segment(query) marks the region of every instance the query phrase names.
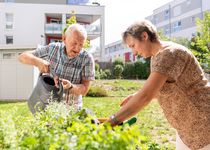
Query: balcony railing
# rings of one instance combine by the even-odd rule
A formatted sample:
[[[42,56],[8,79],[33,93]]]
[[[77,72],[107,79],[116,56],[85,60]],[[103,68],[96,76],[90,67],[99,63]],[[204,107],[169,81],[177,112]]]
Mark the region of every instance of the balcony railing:
[[[45,24],[45,33],[48,34],[61,34],[62,32],[62,28],[63,30],[62,24],[59,24],[52,23],[48,24]]]
[[[66,24],[62,24],[48,23],[50,24],[45,24],[45,33],[48,34],[61,34],[63,29],[64,29],[65,25]],[[88,34],[100,34],[101,30],[99,25],[83,25],[85,28]]]
[[[84,25],[85,28],[89,35],[90,34],[100,34],[101,32],[100,26],[98,25]]]

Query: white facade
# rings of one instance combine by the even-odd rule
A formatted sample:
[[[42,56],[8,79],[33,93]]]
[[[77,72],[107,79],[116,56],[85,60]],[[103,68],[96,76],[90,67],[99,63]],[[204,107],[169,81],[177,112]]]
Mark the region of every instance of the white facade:
[[[146,18],[153,22],[159,31],[162,31],[164,35],[168,36],[169,38],[180,37],[190,39],[194,36],[196,35],[196,18],[198,18],[203,19],[203,15],[205,11],[210,11],[210,1],[208,0],[198,0],[200,1],[192,0],[174,0],[154,10],[152,15],[147,17]]]
[[[130,48],[126,47],[122,42],[122,40],[120,40],[109,44],[105,46],[105,53],[104,57],[106,62],[112,62],[119,58],[123,60],[125,62],[134,62],[136,60],[136,56],[134,56]]]
[[[151,21],[156,26],[158,31],[163,31],[163,34],[171,38],[177,37],[181,37],[190,39],[193,37],[192,36],[196,35],[196,18],[204,19],[203,18],[203,13],[206,11],[210,11],[210,0],[172,0],[172,1],[160,7],[153,10],[153,14],[145,18]],[[117,41],[112,43],[105,46],[105,57],[107,62],[111,60],[112,61],[117,57],[122,57],[125,61],[125,54],[132,51],[128,48],[122,47],[121,49],[115,47],[121,43],[121,41]],[[132,61],[132,57],[130,53],[131,58],[130,58]]]
[[[77,22],[83,24],[88,32],[88,38],[90,41],[100,37],[100,41],[99,45],[101,50],[98,59],[100,59],[104,54],[104,7],[96,5],[86,5],[48,4],[19,3],[10,3],[0,2],[0,16],[1,20],[0,25],[0,100],[6,100],[27,99],[31,92],[35,83],[36,83],[37,73],[32,66],[20,64],[17,60],[18,55],[22,52],[26,50],[31,50],[36,48],[38,44],[47,44],[53,40],[60,39],[62,35],[62,31],[65,26],[66,22],[67,16],[74,12],[77,18]],[[99,22],[99,24],[94,24],[95,22]]]

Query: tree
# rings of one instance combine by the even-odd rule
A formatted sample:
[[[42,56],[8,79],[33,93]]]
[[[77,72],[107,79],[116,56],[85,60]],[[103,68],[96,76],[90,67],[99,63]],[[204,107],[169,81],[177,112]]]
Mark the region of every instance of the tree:
[[[210,11],[209,13],[208,11],[204,13],[204,18],[203,20],[199,19],[196,20],[197,30],[197,34],[193,39],[192,37],[191,44],[191,49],[193,49],[193,52],[204,69],[209,69],[210,67]]]
[[[67,19],[65,28],[63,30],[63,34],[64,34],[69,26],[69,25],[77,23],[76,16],[74,11],[73,11],[69,14],[71,14],[71,17]],[[86,49],[90,48],[90,40],[88,39],[86,39],[85,44],[84,42],[83,48]]]
[[[69,25],[77,23],[76,16],[74,11],[73,11],[69,14],[71,14],[71,17],[66,20],[66,25],[64,29],[63,30],[63,34],[64,34],[69,26]]]

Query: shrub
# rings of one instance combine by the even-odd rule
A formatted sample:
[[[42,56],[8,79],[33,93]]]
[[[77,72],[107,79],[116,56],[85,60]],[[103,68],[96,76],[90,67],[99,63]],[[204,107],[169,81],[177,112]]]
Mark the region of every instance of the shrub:
[[[104,72],[106,76],[105,78],[100,78],[103,79],[112,79],[112,75],[110,70],[109,69],[105,69]]]
[[[92,87],[94,86],[91,86],[87,94],[87,96],[94,97],[104,97],[108,96],[107,92],[106,91],[103,87],[96,86]]]
[[[100,79],[107,79],[107,76],[105,72],[101,69],[100,70],[99,74],[100,72]]]
[[[120,58],[118,58],[116,59],[115,60],[113,63],[115,68],[116,65],[118,65],[124,66],[124,63],[122,59]]]
[[[112,77],[111,71],[108,69],[104,70],[104,71],[101,69],[98,70],[100,71],[96,71],[95,74],[95,79],[111,79]]]
[[[100,67],[98,63],[95,63],[95,70],[96,72],[99,71]]]
[[[114,68],[114,76],[118,79],[120,79],[122,75],[123,70],[123,66],[119,65],[116,65]]]
[[[135,77],[135,72],[134,63],[130,62],[126,63],[125,62],[125,66],[122,75],[123,73],[123,78],[128,79],[134,79]]]
[[[144,63],[140,61],[138,61],[134,63],[135,73],[137,79],[146,79],[149,75],[150,71],[149,67],[150,65],[150,61],[148,60],[147,59],[145,63]]]
[[[95,71],[95,79],[100,79],[100,72],[99,71]]]

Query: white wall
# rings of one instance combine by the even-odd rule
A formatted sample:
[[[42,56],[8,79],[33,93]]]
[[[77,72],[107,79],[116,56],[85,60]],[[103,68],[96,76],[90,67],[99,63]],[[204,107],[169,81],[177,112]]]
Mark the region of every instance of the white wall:
[[[0,100],[14,100],[19,99],[17,100],[23,99],[27,99],[31,93],[33,88],[33,67],[28,65],[24,65],[19,62],[18,63],[17,57],[19,52],[21,52],[19,49],[19,51],[7,49],[8,50],[1,50],[0,53],[1,58],[0,59]],[[15,57],[11,59],[3,59],[2,57],[3,53],[11,53],[15,54]]]
[[[170,35],[173,37],[184,37],[188,39],[191,39],[192,37],[192,33],[195,33],[196,31],[196,27],[191,27],[193,28],[188,28],[184,30],[178,31],[180,32],[175,32]]]
[[[202,0],[203,7],[203,11],[209,10],[210,12],[210,0]]]
[[[89,6],[63,5],[56,5],[34,4],[12,3],[8,4],[4,3],[0,3],[0,17],[3,19],[3,23],[0,23],[0,44],[5,44],[5,34],[12,34],[14,37],[14,45],[36,45],[41,42],[41,37],[40,35],[44,34],[45,18],[44,14],[47,13],[51,13],[68,14],[72,11],[76,12],[78,14],[87,14],[93,15],[91,14],[97,15],[104,16],[104,7]],[[5,31],[5,14],[6,12],[13,13],[14,15],[14,29],[11,31]],[[104,31],[104,27],[102,27],[102,31]],[[104,35],[104,33],[101,34]],[[101,37],[104,38],[104,36]],[[104,39],[101,40],[104,41]]]

